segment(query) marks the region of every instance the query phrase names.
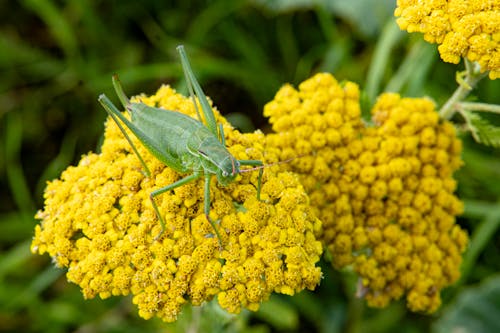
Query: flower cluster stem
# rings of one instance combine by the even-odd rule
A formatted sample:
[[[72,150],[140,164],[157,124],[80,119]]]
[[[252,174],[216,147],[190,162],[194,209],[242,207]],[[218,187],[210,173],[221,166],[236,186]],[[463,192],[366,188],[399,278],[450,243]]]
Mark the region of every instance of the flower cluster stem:
[[[459,73],[457,76],[457,81],[459,85],[457,89],[439,111],[441,118],[446,119],[450,119],[454,114],[457,111],[456,104],[464,100],[480,80],[487,75],[487,72],[481,74],[477,65],[478,64],[473,63],[466,59],[464,59],[466,68],[464,78],[462,76],[464,73]]]

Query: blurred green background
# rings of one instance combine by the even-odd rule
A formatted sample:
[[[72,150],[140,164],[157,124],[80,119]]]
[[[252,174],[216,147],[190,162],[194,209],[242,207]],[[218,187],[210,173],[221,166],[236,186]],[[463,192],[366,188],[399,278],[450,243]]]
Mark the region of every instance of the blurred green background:
[[[295,297],[275,296],[256,313],[244,312],[238,316],[227,315],[212,303],[202,309],[187,307],[177,323],[167,325],[157,320],[142,321],[128,298],[84,301],[78,287],[67,282],[63,271],[54,268],[47,256],[31,255],[29,247],[36,221],[33,216],[43,205],[43,190],[47,181],[56,178],[69,165],[76,164],[83,153],[98,151],[105,115],[96,100],[100,92],[114,97],[110,75],[118,72],[128,94],[152,93],[163,83],[168,83],[184,92],[180,64],[174,47],[184,44],[200,83],[224,115],[242,130],[268,129],[261,110],[284,82],[297,84],[318,71],[332,72],[337,79],[357,82],[364,89],[363,102],[366,110],[380,91],[398,91],[407,96],[431,96],[441,105],[456,89],[455,72],[463,67],[441,63],[435,46],[424,43],[421,38],[399,31],[393,19],[394,1],[360,0],[315,1],[225,0],[155,1],[103,1],[22,0],[0,1],[0,332],[197,332],[221,331],[247,332],[447,332],[458,325],[466,332],[500,332],[500,259],[498,226],[500,222],[500,160],[498,151],[476,145],[465,134],[464,167],[458,172],[459,194],[466,204],[466,212],[458,222],[471,233],[471,244],[465,256],[463,280],[443,292],[443,307],[432,316],[408,313],[402,301],[382,310],[370,309],[354,297],[356,277],[349,273],[333,271],[327,263],[322,263],[326,278],[315,292],[304,292]],[[485,79],[473,93],[471,100],[500,104],[500,82]]]

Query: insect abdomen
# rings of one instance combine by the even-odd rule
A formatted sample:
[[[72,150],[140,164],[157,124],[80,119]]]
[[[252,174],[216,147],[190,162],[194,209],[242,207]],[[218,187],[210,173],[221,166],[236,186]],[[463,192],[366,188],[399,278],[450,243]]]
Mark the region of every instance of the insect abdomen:
[[[160,150],[169,154],[174,158],[187,160],[187,164],[191,164],[190,157],[191,153],[188,148],[188,143],[198,139],[192,137],[194,133],[203,133],[208,132],[204,135],[211,135],[210,131],[200,122],[182,113],[148,106],[141,103],[133,103],[133,108],[131,108],[132,118],[132,122],[142,131],[148,134],[151,140]],[[189,165],[181,168],[173,168],[180,172],[186,172],[190,170]],[[158,159],[162,160],[162,156],[157,156],[153,153]]]

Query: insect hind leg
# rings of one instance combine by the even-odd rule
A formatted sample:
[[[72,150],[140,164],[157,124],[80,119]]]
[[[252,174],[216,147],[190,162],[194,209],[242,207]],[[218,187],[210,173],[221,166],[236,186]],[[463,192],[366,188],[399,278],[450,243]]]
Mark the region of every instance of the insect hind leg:
[[[223,246],[222,243],[222,239],[215,222],[211,219],[209,215],[210,211],[210,185],[211,175],[206,173],[205,177],[204,198],[204,212],[207,219],[213,228],[219,243],[219,247],[222,251]]]

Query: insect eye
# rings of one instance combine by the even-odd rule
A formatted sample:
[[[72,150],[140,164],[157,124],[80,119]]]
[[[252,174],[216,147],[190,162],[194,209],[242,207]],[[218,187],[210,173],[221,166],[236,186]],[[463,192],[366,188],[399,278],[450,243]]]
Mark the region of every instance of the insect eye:
[[[222,171],[222,175],[225,177],[229,176],[227,175],[229,174],[225,171]]]

